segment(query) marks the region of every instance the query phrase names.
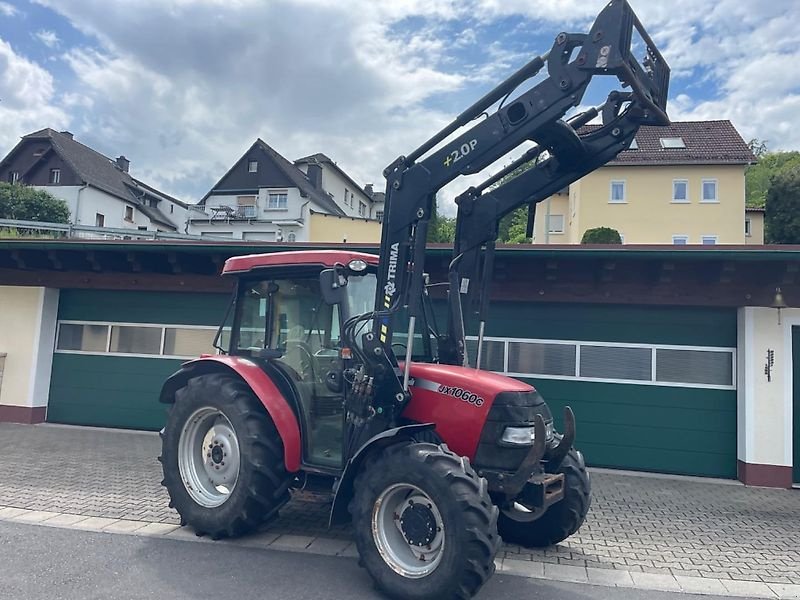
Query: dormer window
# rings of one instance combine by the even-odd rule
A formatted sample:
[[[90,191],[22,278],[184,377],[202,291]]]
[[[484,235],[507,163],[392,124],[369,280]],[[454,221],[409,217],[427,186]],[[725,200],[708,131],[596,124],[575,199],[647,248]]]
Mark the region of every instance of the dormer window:
[[[53,168],[55,169],[50,169],[49,178],[49,183],[52,184],[59,184],[60,182],[60,169]]]
[[[686,148],[684,141],[681,137],[665,137],[660,139],[660,144],[663,149],[682,149]]]
[[[250,160],[252,161],[248,161],[248,172],[251,173],[256,173],[258,170],[258,162],[254,160]]]

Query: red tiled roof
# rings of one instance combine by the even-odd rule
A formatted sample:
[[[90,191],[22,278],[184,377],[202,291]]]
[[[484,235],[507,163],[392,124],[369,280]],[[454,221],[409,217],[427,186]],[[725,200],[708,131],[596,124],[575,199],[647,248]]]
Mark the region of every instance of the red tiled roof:
[[[747,145],[729,120],[718,120],[716,121],[696,121],[676,122],[664,127],[642,126],[636,134],[636,143],[639,149],[630,149],[622,152],[607,165],[680,165],[703,164],[735,164],[742,165],[754,163],[756,159]],[[679,138],[683,139],[686,148],[663,148],[660,139],[665,138]],[[599,126],[588,125],[587,129]]]

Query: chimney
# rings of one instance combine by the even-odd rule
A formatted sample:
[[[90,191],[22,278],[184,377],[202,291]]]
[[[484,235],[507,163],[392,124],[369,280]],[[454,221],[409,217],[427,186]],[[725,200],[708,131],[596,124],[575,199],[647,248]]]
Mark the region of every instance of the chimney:
[[[307,176],[314,188],[322,190],[322,168],[319,164],[315,163],[309,163],[307,170]]]
[[[73,133],[67,130],[59,132],[63,135],[69,138],[69,139],[73,139]]]
[[[364,190],[365,194],[371,198],[372,198],[374,193],[373,188],[373,184],[369,183],[371,184],[367,184],[364,186]]]
[[[116,159],[116,165],[122,172],[128,173],[129,169],[130,162],[123,154]]]

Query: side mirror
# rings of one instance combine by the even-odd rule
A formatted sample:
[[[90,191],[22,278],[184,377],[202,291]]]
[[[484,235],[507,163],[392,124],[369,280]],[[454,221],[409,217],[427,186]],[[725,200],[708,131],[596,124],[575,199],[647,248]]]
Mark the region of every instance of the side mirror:
[[[320,286],[323,299],[328,305],[340,304],[344,303],[346,296],[346,291],[347,279],[339,270],[335,268],[325,269],[320,273]]]

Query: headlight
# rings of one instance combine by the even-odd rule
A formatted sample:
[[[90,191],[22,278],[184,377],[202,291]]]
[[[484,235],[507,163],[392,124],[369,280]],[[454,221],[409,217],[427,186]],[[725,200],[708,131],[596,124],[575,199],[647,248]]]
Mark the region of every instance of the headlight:
[[[509,444],[523,446],[532,445],[535,437],[535,426],[529,426],[519,427],[515,426],[506,427],[501,437],[501,441]],[[546,433],[545,437],[547,441],[553,440],[554,434],[554,428],[553,421],[545,424]]]
[[[367,269],[368,265],[364,260],[358,259],[353,259],[348,263],[348,267],[351,271],[356,272],[361,272]]]
[[[506,427],[500,440],[509,444],[523,446],[532,445],[535,433],[535,429],[532,425],[528,427]]]

